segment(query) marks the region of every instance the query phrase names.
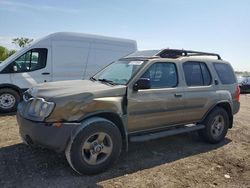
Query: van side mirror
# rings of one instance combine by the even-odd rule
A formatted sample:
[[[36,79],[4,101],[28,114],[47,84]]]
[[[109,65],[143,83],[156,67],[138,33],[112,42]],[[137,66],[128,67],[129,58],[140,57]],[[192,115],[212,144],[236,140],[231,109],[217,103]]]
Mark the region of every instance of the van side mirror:
[[[150,89],[151,88],[150,79],[146,78],[141,78],[134,84],[133,89],[135,91],[137,91],[141,89]]]
[[[13,65],[13,71],[16,72],[17,72],[17,65]]]

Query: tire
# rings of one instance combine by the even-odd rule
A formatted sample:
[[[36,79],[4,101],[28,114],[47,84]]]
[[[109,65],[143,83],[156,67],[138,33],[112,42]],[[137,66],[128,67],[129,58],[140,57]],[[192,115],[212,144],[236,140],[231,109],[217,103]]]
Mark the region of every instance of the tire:
[[[218,143],[224,139],[227,133],[229,126],[229,116],[226,111],[223,108],[217,107],[206,117],[206,119],[201,123],[205,125],[205,128],[201,130],[198,131],[200,137],[206,141],[210,143],[214,144]]]
[[[0,89],[0,112],[2,113],[6,113],[13,112],[17,110],[17,106],[20,100],[20,95],[15,90],[7,88],[2,88],[4,89]]]
[[[88,175],[100,173],[110,167],[119,156],[121,151],[122,145],[122,139],[121,134],[117,126],[113,123],[103,118],[91,118],[89,122],[87,119],[87,126],[80,131],[71,141],[65,151],[66,157],[70,165],[77,173],[82,174],[88,174]]]

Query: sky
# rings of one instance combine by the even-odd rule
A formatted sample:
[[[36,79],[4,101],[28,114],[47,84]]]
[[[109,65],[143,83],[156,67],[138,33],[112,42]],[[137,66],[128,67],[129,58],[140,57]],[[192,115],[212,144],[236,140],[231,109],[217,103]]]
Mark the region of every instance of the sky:
[[[137,41],[139,50],[152,49],[173,48],[204,51],[219,53],[223,58],[231,63],[235,70],[240,71],[250,71],[250,0],[145,0],[73,0],[69,1],[59,0],[0,0],[0,45],[10,48],[16,48],[10,41],[16,37],[26,37],[36,39],[55,32],[64,31],[86,33],[133,39]]]

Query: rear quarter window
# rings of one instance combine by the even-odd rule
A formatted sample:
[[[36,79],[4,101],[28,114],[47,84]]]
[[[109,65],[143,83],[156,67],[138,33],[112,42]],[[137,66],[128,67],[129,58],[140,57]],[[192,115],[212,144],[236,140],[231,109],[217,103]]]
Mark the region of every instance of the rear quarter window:
[[[234,72],[230,65],[223,63],[213,63],[215,69],[220,80],[222,84],[232,84],[236,83],[236,81],[235,77]]]

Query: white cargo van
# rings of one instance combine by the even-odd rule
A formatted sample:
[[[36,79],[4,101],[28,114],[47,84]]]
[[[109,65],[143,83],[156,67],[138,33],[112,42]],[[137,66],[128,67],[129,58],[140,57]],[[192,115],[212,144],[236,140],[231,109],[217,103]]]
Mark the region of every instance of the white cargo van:
[[[0,64],[0,112],[8,112],[15,111],[21,95],[23,91],[38,83],[63,80],[87,79],[101,68],[112,62],[137,50],[137,46],[136,41],[132,40],[93,35],[76,33],[62,32],[54,33],[34,42],[30,45],[14,54]]]

